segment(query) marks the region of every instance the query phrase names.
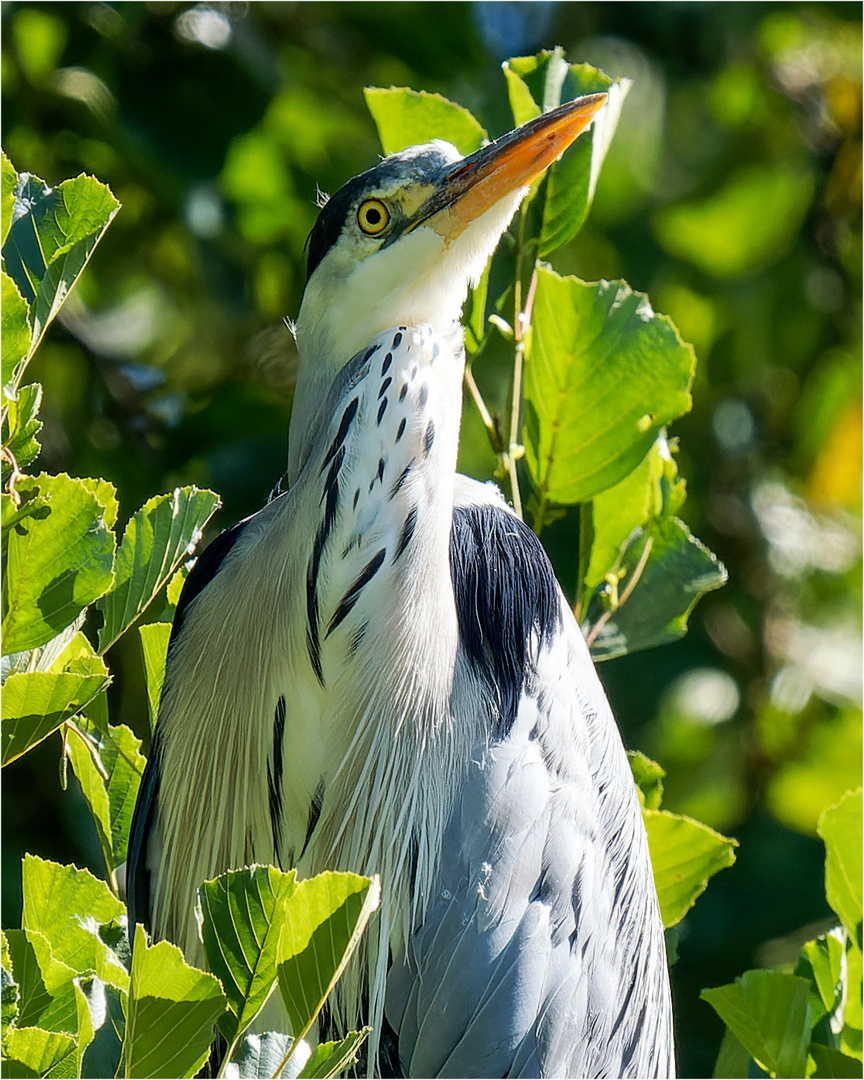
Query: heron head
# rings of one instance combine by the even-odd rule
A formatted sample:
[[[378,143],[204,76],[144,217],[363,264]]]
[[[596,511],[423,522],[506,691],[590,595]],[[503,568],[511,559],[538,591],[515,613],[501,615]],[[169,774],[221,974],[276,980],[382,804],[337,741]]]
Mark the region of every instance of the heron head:
[[[323,207],[309,239],[307,283],[297,323],[300,370],[291,427],[308,428],[337,372],[378,334],[392,326],[430,324],[444,333],[458,320],[470,281],[477,280],[531,183],[586,129],[607,96],[595,94],[572,101],[540,116],[465,158],[451,144],[439,141],[403,150],[346,183]]]

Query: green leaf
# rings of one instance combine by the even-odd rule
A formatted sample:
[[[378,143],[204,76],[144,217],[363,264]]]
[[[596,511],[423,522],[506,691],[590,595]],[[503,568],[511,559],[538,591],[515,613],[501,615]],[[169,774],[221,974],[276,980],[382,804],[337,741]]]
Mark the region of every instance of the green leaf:
[[[698,600],[705,592],[721,587],[727,579],[725,567],[677,518],[657,517],[635,532],[622,557],[621,566],[625,573],[619,585],[619,595],[628,587],[632,575],[636,574],[649,543],[651,547],[631,594],[605,621],[601,622],[602,593],[589,608],[585,629],[597,623],[600,632],[589,631],[592,658],[598,661],[673,641],[685,634],[689,615]]]
[[[341,1040],[322,1043],[318,1045],[298,1075],[298,1080],[327,1080],[327,1078],[338,1076],[357,1061],[360,1048],[372,1030],[369,1026],[359,1031],[353,1031]]]
[[[487,138],[486,132],[469,111],[438,94],[414,91],[410,89],[392,87],[388,89],[369,87],[363,90],[367,106],[376,124],[384,153],[388,155],[402,150],[409,146],[439,139],[453,143],[463,156],[478,150]]]
[[[862,1074],[862,1065],[860,1060],[849,1056],[836,1049],[816,1043],[811,1043],[808,1049],[809,1056],[812,1060],[812,1072],[809,1067],[806,1076],[819,1080],[826,1078],[860,1078]]]
[[[712,1076],[718,1080],[749,1080],[751,1057],[735,1036],[727,1026],[724,1033],[714,1070]]]
[[[645,296],[632,292],[625,282],[589,284],[572,277],[560,277],[547,266],[539,266],[531,332],[526,353],[525,428],[526,461],[543,503],[569,504],[587,500],[624,479],[644,458],[665,424],[691,409],[690,387],[696,361],[691,347],[682,343],[669,319],[653,312]]]
[[[0,244],[4,244],[10,228],[15,199],[15,188],[19,178],[6,153],[2,152],[2,196],[2,213],[0,217],[1,224],[0,229]]]
[[[716,278],[729,279],[752,273],[781,256],[794,241],[814,193],[814,178],[798,166],[756,165],[740,170],[729,177],[723,189],[703,200],[676,203],[658,211],[654,220],[654,230],[660,242],[671,254],[687,260]]]
[[[277,952],[287,910],[287,902],[297,889],[294,870],[284,873],[272,867],[255,866],[226,873],[212,881],[206,882],[199,892],[203,916],[202,935],[209,968],[220,980],[228,1000],[228,1011],[222,1018],[219,1026],[230,1047],[254,1019],[269,997],[277,978]]]
[[[12,381],[17,367],[24,359],[30,350],[31,336],[29,321],[29,306],[13,280],[3,270],[0,274],[0,289],[2,289],[2,304],[0,304],[0,326],[2,326],[2,386],[7,387]]]
[[[94,977],[90,980],[78,979],[89,1005],[94,1032],[93,1039],[84,1051],[79,1075],[83,1077],[114,1077],[118,1062],[121,1060],[122,1040],[125,1024],[123,1001],[125,997],[118,989]]]
[[[22,925],[26,931],[40,931],[50,942],[52,953],[76,974],[93,971],[105,982],[125,992],[129,983],[128,975],[114,951],[103,939],[100,931],[125,917],[125,907],[111,892],[106,884],[93,876],[88,870],[58,864],[26,853],[23,861],[22,876],[24,901]]]
[[[700,996],[711,1005],[758,1064],[774,1077],[804,1077],[812,1023],[807,980],[778,972],[760,969],[747,972],[732,984],[702,991]]]
[[[13,221],[3,247],[5,267],[23,296],[31,304],[32,337],[26,359],[18,368],[16,382],[50,322],[59,310],[119,206],[108,188],[92,177],[82,176],[65,181],[53,190],[38,178],[25,173],[20,175],[14,189]]]
[[[645,808],[652,810],[658,810],[662,801],[663,789],[663,778],[666,774],[665,770],[658,764],[639,751],[628,751],[628,760],[636,783],[640,801]]]
[[[37,457],[41,449],[36,437],[42,426],[38,416],[42,395],[42,386],[37,383],[19,388],[17,398],[5,401],[7,411],[6,422],[9,436],[4,436],[4,445],[14,457],[19,469],[25,468]],[[3,465],[3,476],[5,481],[11,471],[11,466],[4,458]]]
[[[3,1077],[26,1077],[75,1076],[77,1041],[71,1035],[43,1030],[35,1027],[10,1029],[6,1034],[4,1044]]]
[[[179,565],[199,542],[203,528],[220,504],[219,497],[212,492],[191,486],[150,499],[131,519],[127,525],[115,561],[116,580],[113,588],[99,603],[105,622],[99,633],[99,652],[103,654],[138,617],[173,575]]]
[[[39,1026],[46,1030],[77,1033],[77,1011],[73,985],[74,971],[53,955],[47,937],[35,930],[7,930],[6,933],[14,977],[20,989],[19,1013],[17,1023],[19,1028]]]
[[[817,830],[826,845],[826,895],[829,903],[840,918],[847,931],[860,949],[862,942],[862,788],[854,792],[848,792],[837,805],[826,810],[820,819]]]
[[[144,664],[148,703],[148,709],[151,733],[155,728],[164,678],[167,650],[172,627],[170,623],[159,622],[142,624],[139,628]]]
[[[353,952],[371,914],[377,908],[380,898],[380,886],[377,878],[370,879],[351,874],[326,872],[302,882],[288,901],[278,954],[278,978],[280,988],[296,1039],[304,1037]]]
[[[686,484],[677,478],[677,469],[664,433],[661,434],[641,463],[618,484],[594,497],[590,505],[594,538],[584,584],[586,590],[592,590],[603,581],[607,573],[619,567],[624,548],[635,530],[663,512],[674,513],[684,501]]]
[[[239,1068],[239,1076],[247,1080],[268,1080],[272,1077],[293,1077],[298,1075],[296,1071],[297,1060],[301,1058],[301,1051],[292,1052],[293,1041],[290,1035],[279,1032],[267,1032],[262,1034],[247,1033],[240,1041],[236,1053],[232,1055],[232,1060]],[[289,1056],[293,1059],[283,1069],[282,1064]],[[303,1042],[302,1046],[308,1049],[308,1045]]]
[[[105,508],[83,482],[63,474],[56,476],[40,475],[19,483],[17,490],[22,497],[46,499],[48,504],[17,523],[4,535],[6,560],[4,582],[3,653],[14,653],[44,644],[73,622],[86,607],[112,586],[115,539],[105,520]]]
[[[669,927],[679,922],[706,888],[709,878],[735,861],[734,849],[737,845],[736,840],[725,837],[706,826],[689,818],[664,811],[647,809],[643,813],[656,888],[664,926]]]
[[[128,840],[137,795],[146,760],[140,751],[141,742],[127,726],[108,726],[96,746],[85,736],[74,731],[70,732],[67,745],[71,762],[93,816],[109,873],[113,873],[126,859]],[[94,754],[99,758],[99,767],[94,759]]]
[[[833,1012],[842,988],[841,977],[844,953],[844,944],[833,934],[826,934],[805,944],[801,951],[801,959],[810,971],[801,970],[804,966],[799,960],[799,968],[795,973],[806,977],[812,974],[818,998],[825,1013]]]
[[[529,57],[512,58],[503,65],[515,122],[519,126],[543,112],[586,95],[603,92],[608,95],[607,102],[595,117],[590,129],[581,136],[549,170],[544,200],[539,241],[539,257],[544,258],[575,236],[588,214],[602,163],[618,122],[624,99],[630,87],[630,80],[614,80],[587,64],[567,64],[561,48]]]
[[[16,1020],[19,1010],[20,991],[12,973],[11,959],[7,940],[4,932],[3,941],[3,962],[1,971],[2,975],[2,991],[0,991],[0,1007],[2,1007],[2,1026],[3,1032]]]
[[[121,1065],[124,1077],[193,1077],[207,1060],[213,1035],[213,1026],[225,1010],[226,1000],[217,978],[187,965],[178,947],[166,941],[150,946],[143,929],[139,924],[135,930],[130,994]]]
[[[11,674],[3,687],[2,704],[2,765],[6,766],[44,739],[88,705],[111,682],[107,674],[82,675],[70,672],[28,672]]]

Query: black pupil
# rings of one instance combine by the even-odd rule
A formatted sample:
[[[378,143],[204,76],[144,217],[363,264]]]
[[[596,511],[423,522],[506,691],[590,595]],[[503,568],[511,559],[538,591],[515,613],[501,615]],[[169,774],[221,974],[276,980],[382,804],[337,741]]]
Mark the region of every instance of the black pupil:
[[[367,224],[374,226],[380,223],[381,219],[381,213],[377,208],[371,207],[373,208],[367,208],[366,213],[366,218]]]

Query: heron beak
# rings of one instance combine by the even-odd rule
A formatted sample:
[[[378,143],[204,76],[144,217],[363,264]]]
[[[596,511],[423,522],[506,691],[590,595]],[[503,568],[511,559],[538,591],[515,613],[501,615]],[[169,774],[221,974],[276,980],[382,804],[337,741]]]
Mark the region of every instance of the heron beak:
[[[492,143],[446,168],[432,193],[421,208],[410,229],[424,223],[448,240],[453,239],[499,200],[527,186],[564,152],[589,125],[606,100],[607,94],[600,93],[579,98],[540,115]]]

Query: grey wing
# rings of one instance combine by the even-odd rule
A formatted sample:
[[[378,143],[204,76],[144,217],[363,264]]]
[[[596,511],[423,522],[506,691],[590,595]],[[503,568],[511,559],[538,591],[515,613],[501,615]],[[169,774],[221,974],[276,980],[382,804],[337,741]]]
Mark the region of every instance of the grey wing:
[[[580,633],[541,550],[503,508],[474,522],[478,542],[463,570],[453,568],[464,650],[453,696],[454,723],[477,710],[477,696],[485,692],[489,702],[490,736],[476,747],[444,838],[438,880],[423,922],[410,939],[407,954],[395,960],[388,984],[387,1019],[397,1033],[400,1064],[409,1076],[487,1076],[652,1077],[674,1075],[671,1003],[662,931],[639,804],[617,728]],[[505,687],[501,682],[513,674],[521,634],[522,677]],[[459,597],[462,574],[481,576]]]

